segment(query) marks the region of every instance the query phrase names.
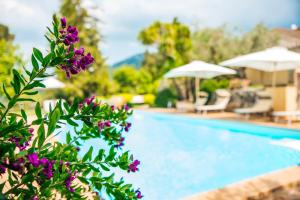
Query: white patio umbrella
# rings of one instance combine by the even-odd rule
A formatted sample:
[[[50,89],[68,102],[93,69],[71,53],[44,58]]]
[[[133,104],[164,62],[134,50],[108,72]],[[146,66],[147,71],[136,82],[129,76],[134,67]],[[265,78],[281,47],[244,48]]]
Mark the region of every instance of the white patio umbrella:
[[[57,89],[65,87],[65,84],[62,82],[58,80],[54,77],[50,77],[46,78],[42,83],[47,87],[44,89]]]
[[[193,61],[190,63],[176,68],[171,70],[164,75],[165,78],[187,77],[195,77],[195,91],[196,97],[198,97],[200,78],[205,78],[203,79],[211,78],[222,75],[231,75],[236,74],[236,71],[231,69],[216,65],[196,60],[198,61]]]
[[[252,68],[263,71],[269,72],[273,72],[272,83],[273,87],[275,87],[276,81],[276,76],[275,72],[278,71],[289,70],[293,69],[298,68],[300,67],[300,54],[290,51],[285,48],[281,47],[274,47],[265,50],[241,56],[228,60],[221,62],[220,65],[227,66],[236,66]]]

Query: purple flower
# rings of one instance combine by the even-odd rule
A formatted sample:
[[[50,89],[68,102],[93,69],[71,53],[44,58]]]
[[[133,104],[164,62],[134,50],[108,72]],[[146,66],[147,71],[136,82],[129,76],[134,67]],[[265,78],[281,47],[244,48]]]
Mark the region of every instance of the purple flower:
[[[39,161],[38,154],[34,153],[30,154],[29,155],[28,153],[27,158],[31,164],[35,167],[38,167],[39,165]]]
[[[79,41],[78,35],[78,31],[76,27],[68,26],[66,30],[65,31],[66,24],[66,20],[67,19],[63,18],[62,17],[61,22],[63,30],[61,30],[58,32],[62,35],[61,36],[63,39],[64,44],[67,46],[71,45]]]
[[[115,106],[114,105],[110,105],[112,106],[110,107],[113,112],[115,110]]]
[[[64,64],[60,66],[62,70],[64,70],[66,74],[67,77],[70,78],[72,73],[73,75],[78,74],[80,71],[85,70],[94,62],[94,59],[90,53],[89,53],[85,55],[84,52],[84,48],[82,47],[74,50],[74,54],[72,58],[65,60]],[[69,53],[71,49],[70,47],[74,44],[79,41],[78,32],[77,28],[73,26],[67,26],[66,18],[65,17],[61,18],[61,22],[62,30],[59,30],[60,36],[63,42],[66,46],[69,46]]]
[[[93,101],[95,98],[94,94],[93,96],[89,98],[85,98],[84,103],[87,103],[85,104],[90,105]]]
[[[76,178],[76,173],[73,174],[75,175],[69,174],[68,178],[65,180],[65,185],[68,190],[72,193],[75,191],[74,188],[71,187],[72,183]]]
[[[114,146],[116,148],[122,148],[120,147],[124,146],[125,137],[124,139],[124,137],[120,137],[119,141],[117,142],[119,143]]]
[[[36,195],[34,196],[29,200],[39,200],[38,196]]]
[[[139,199],[143,198],[143,196],[140,191],[140,189],[139,189],[135,191],[136,195],[136,198]]]
[[[33,134],[34,130],[33,128],[29,128],[28,132],[29,130],[29,133]]]
[[[24,158],[18,158],[16,161],[11,164],[12,168],[12,169],[17,171],[21,174],[23,174],[23,171],[24,167],[23,169],[25,161]]]
[[[60,19],[62,28],[66,28],[66,23],[67,25],[66,19],[67,18],[63,17]]]
[[[55,162],[54,160],[51,161],[47,160],[47,162],[46,162],[42,171],[44,175],[45,175],[47,179],[51,179],[53,176],[53,166]]]
[[[74,51],[75,55],[82,55],[83,57],[84,53],[84,48],[82,47],[79,49],[75,49]]]
[[[39,163],[43,165],[44,166],[46,166],[47,162],[48,164],[48,159],[47,158],[43,158],[39,160]]]
[[[135,172],[139,170],[137,167],[140,163],[140,161],[138,160],[134,160],[128,167],[128,172]]]
[[[0,164],[0,174],[4,174],[6,171],[6,167],[4,167],[4,166]]]
[[[29,128],[28,131],[31,135],[29,138],[29,140],[22,143],[21,142],[21,141],[23,138],[12,136],[13,137],[9,138],[9,141],[13,142],[14,144],[15,142],[16,147],[18,147],[20,151],[22,151],[26,149],[29,145],[29,141],[30,141],[32,140],[34,130],[33,128]]]
[[[124,104],[124,109],[125,111],[129,111],[130,107],[126,104],[125,106]]]
[[[125,126],[125,130],[127,133],[132,125],[130,122],[126,122]]]
[[[99,121],[98,124],[99,131],[101,131],[105,128],[107,127],[111,127],[111,121],[107,120],[103,121]]]
[[[76,147],[76,151],[80,151],[80,147]]]

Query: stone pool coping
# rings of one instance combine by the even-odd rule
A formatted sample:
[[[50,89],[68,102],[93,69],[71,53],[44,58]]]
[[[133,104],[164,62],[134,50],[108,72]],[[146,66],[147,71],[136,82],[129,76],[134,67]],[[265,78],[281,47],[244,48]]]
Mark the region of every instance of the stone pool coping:
[[[269,173],[249,179],[228,185],[222,188],[197,194],[183,199],[184,200],[251,200],[280,199],[292,199],[291,197],[295,195],[299,198],[300,194],[299,190],[300,182],[300,166],[295,166]],[[290,194],[296,187],[298,194]],[[284,194],[282,197],[282,192]]]

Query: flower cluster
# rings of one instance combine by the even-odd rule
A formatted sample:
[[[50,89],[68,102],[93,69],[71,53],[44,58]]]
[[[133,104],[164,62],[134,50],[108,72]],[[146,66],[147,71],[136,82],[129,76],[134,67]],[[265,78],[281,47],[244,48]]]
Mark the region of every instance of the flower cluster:
[[[67,28],[67,24],[66,19],[64,16],[62,19],[61,17],[61,25],[62,29],[59,31],[63,40],[64,44],[67,46],[68,46],[75,43],[79,41],[78,35],[78,31],[76,27],[68,26]]]
[[[65,185],[68,190],[73,193],[75,191],[74,188],[71,187],[73,181],[76,179],[77,173],[76,172],[73,174],[70,173],[68,177],[65,181]]]
[[[29,145],[29,142],[32,140],[33,134],[34,129],[33,128],[29,128],[28,130],[31,135],[29,138],[29,140],[22,143],[21,142],[21,141],[23,138],[13,136],[8,140],[10,141],[14,143],[15,143],[15,144],[19,149],[21,151],[25,150]]]
[[[36,168],[40,166],[41,165],[43,166],[43,170],[42,171],[45,176],[47,179],[51,179],[53,176],[53,166],[55,162],[55,160],[48,160],[47,158],[43,158],[39,159],[38,156],[38,154],[34,153],[27,155],[27,158],[32,165],[32,166]]]
[[[124,144],[125,138],[121,136],[118,142],[114,147],[117,148],[122,148],[120,147],[124,146]]]
[[[129,111],[130,109],[130,108],[126,103],[123,107],[125,111]]]
[[[122,125],[124,126],[124,129],[127,133],[132,125],[130,122],[126,122]]]
[[[98,126],[100,133],[104,128],[108,127],[111,127],[111,121],[107,120],[103,120],[98,122]]]
[[[46,179],[51,179],[53,176],[54,168],[53,170],[53,165],[54,165],[56,161],[54,160],[50,160],[46,158],[43,158],[39,159],[38,154],[34,153],[26,155],[29,162],[33,167],[38,168],[40,166],[42,166],[43,167],[42,172]],[[60,163],[62,166],[64,162],[61,159]],[[67,166],[69,166],[69,163],[67,162],[64,164]],[[69,189],[69,187],[66,188]]]
[[[143,194],[142,196],[140,189],[139,189],[135,191],[136,195],[136,198],[139,199],[143,198]]]
[[[117,152],[124,144],[123,131],[129,131],[131,124],[126,120],[132,113],[128,105],[121,107],[110,106],[95,100],[95,96],[85,99],[79,106],[76,98],[73,103],[59,101],[48,113],[42,113],[40,104],[38,102],[34,108],[37,119],[32,119],[32,124],[37,126],[38,133],[33,143],[32,141],[34,130],[27,125],[27,115],[25,110],[13,109],[18,102],[29,101],[24,95],[36,95],[37,88],[42,86],[43,78],[48,76],[46,72],[51,67],[56,67],[62,69],[68,77],[88,69],[90,65],[94,62],[94,58],[83,47],[79,48],[78,43],[80,35],[77,28],[68,24],[66,18],[61,18],[60,23],[54,14],[52,24],[54,28],[49,28],[46,37],[49,42],[50,48],[45,55],[35,47],[31,56],[32,70],[28,70],[22,74],[14,70],[14,77],[11,82],[13,99],[6,93],[7,105],[0,104],[0,129],[6,129],[0,136],[4,145],[0,145],[0,173],[1,185],[8,181],[11,189],[1,193],[4,199],[10,198],[35,200],[48,198],[48,193],[54,191],[60,193],[62,198],[82,196],[85,189],[80,188],[81,184],[88,184],[89,188],[101,191],[106,189],[107,193],[118,199],[139,199],[143,197],[140,190],[136,190],[131,186],[126,185],[123,180],[117,181],[109,175],[109,179],[101,173],[102,169],[113,172],[111,168],[118,168],[130,172],[137,172],[140,161],[132,159],[128,152]],[[96,156],[92,146],[81,159],[78,152],[83,142],[98,138],[103,139],[110,148],[109,153],[100,148]],[[63,131],[56,132],[62,123],[74,127],[74,131],[67,133],[66,142],[54,141],[54,144],[48,140]],[[75,185],[75,178],[81,183]]]
[[[138,160],[134,160],[128,167],[128,172],[135,172],[139,170],[137,167],[140,163],[140,161]]]
[[[68,53],[72,53],[73,55],[72,57],[66,60],[65,64],[61,65],[61,69],[64,70],[68,78],[70,78],[72,73],[72,75],[77,74],[82,71],[87,69],[89,65],[91,65],[94,61],[94,59],[90,53],[85,54],[85,51],[83,47],[82,47],[78,49],[74,49],[73,52],[69,52],[73,49],[73,46],[71,48],[71,46],[78,42],[79,40],[78,35],[78,31],[76,27],[68,26],[65,18],[61,18],[61,25],[62,29],[59,31],[60,35],[60,37],[65,45],[68,47]]]

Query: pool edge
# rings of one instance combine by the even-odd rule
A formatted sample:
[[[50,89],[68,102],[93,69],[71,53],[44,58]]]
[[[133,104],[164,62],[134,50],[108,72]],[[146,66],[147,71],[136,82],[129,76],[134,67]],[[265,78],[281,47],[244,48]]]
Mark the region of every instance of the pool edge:
[[[300,166],[293,166],[284,169],[278,170],[271,172],[252,178],[237,182],[218,189],[208,191],[196,194],[182,199],[184,200],[239,200],[262,199],[270,197],[277,192],[288,190],[292,188],[299,187],[300,183]]]

